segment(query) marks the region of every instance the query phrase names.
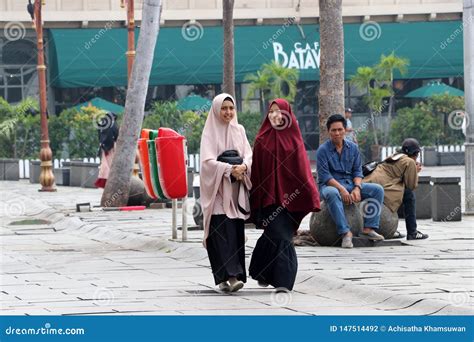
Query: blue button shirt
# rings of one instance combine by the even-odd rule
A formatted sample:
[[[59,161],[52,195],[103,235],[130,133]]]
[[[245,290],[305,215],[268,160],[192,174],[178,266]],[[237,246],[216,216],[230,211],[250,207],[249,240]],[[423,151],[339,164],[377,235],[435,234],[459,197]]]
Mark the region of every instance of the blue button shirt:
[[[356,144],[344,139],[343,147],[340,155],[331,140],[328,140],[321,145],[320,146],[317,151],[317,162],[318,182],[319,186],[326,185],[329,180],[334,179],[342,185],[349,191],[351,191],[353,187],[353,178],[358,177],[363,178],[360,153]]]

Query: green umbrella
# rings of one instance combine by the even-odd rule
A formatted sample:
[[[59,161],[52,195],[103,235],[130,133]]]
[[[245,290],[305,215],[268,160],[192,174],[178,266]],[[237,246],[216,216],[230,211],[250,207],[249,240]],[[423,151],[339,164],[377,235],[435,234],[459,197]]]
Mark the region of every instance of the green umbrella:
[[[81,111],[82,107],[88,107],[92,106],[105,111],[108,112],[112,112],[116,114],[120,114],[124,112],[125,108],[124,107],[111,102],[105,100],[99,97],[97,97],[92,99],[81,104],[77,105],[73,107],[79,111]]]
[[[177,106],[178,110],[200,111],[207,111],[209,110],[211,106],[211,102],[209,99],[193,94],[190,95],[180,100],[179,99]]]
[[[430,97],[434,95],[438,95],[447,94],[454,96],[464,96],[464,92],[456,88],[447,85],[438,81],[434,82],[431,82],[425,86],[419,88],[412,91],[408,93],[405,97],[412,98],[425,98]]]

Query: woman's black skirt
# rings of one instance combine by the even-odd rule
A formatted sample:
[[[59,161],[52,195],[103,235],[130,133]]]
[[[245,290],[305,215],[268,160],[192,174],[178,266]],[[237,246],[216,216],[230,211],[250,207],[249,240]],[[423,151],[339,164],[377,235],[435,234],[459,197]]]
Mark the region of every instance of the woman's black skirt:
[[[246,282],[245,255],[245,244],[244,219],[230,219],[225,215],[212,215],[210,223],[209,234],[206,241],[206,246],[216,286],[232,277],[236,277],[239,280]]]
[[[263,209],[261,213],[262,221],[264,232],[258,240],[252,255],[250,264],[249,273],[253,279],[269,284],[277,288],[282,287],[292,291],[295,282],[298,265],[296,252],[292,240],[298,224],[289,212],[282,207],[270,206]]]

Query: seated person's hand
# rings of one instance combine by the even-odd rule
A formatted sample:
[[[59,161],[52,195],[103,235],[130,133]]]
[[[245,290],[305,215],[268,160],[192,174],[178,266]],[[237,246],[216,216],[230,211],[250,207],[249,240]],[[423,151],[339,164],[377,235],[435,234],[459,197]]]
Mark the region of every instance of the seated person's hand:
[[[357,203],[361,201],[361,196],[360,189],[358,187],[354,187],[354,188],[351,193],[351,198],[354,203]]]
[[[347,205],[352,203],[352,198],[348,191],[343,187],[340,188],[342,189],[339,189],[340,194],[342,198],[343,203]]]

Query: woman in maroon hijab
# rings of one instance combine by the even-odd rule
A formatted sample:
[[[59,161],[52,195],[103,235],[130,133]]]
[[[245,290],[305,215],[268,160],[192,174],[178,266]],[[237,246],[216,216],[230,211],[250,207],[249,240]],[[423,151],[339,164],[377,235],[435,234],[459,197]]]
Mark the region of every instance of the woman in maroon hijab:
[[[250,195],[251,211],[251,218],[258,228],[265,230],[258,241],[252,255],[249,271],[251,277],[258,281],[259,285],[265,287],[271,285],[280,290],[292,290],[295,281],[297,270],[297,256],[292,241],[294,235],[298,229],[302,220],[309,212],[319,211],[320,207],[319,193],[314,182],[301,133],[296,119],[288,102],[283,99],[275,99],[272,103],[256,138],[253,151],[253,162],[251,172],[251,180],[253,187]]]

